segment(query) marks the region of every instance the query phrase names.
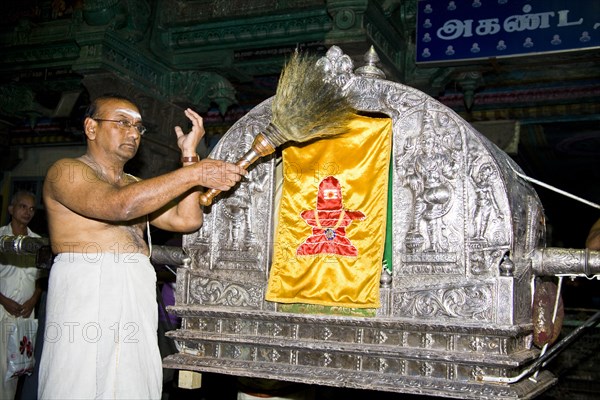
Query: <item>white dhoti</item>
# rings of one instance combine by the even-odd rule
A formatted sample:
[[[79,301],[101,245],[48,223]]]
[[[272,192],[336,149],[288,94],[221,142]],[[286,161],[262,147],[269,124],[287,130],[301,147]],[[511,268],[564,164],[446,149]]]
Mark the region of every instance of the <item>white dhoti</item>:
[[[162,388],[162,364],[157,341],[157,327],[156,274],[147,256],[133,253],[123,254],[104,253],[84,254],[62,253],[56,257],[50,273],[47,303],[44,342],[40,366],[38,399],[160,399]]]

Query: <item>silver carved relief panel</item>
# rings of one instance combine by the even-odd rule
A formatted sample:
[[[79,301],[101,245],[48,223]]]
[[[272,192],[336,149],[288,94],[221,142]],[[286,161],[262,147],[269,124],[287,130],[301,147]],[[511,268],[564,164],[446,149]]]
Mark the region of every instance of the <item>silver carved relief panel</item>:
[[[392,265],[383,269],[380,292],[381,305],[373,317],[283,312],[276,303],[264,301],[269,272],[282,175],[275,156],[260,159],[250,167],[250,176],[228,193],[222,193],[205,212],[205,223],[199,231],[185,237],[184,248],[192,260],[190,267],[178,269],[176,313],[184,318],[184,328],[170,335],[184,345],[182,352],[168,358],[170,367],[219,372],[226,368],[230,374],[330,385],[463,398],[527,398],[555,382],[551,373],[540,373],[535,388],[526,380],[515,385],[495,385],[480,382],[482,375],[514,376],[523,365],[538,354],[532,346],[531,309],[532,252],[545,241],[543,210],[535,191],[516,174],[521,170],[510,158],[447,107],[418,90],[385,79],[373,69],[355,70],[352,60],[334,45],[319,62],[329,71],[331,80],[344,89],[359,111],[392,118],[392,142],[390,190]],[[270,99],[253,109],[229,130],[210,157],[236,162],[247,151],[254,138],[270,121]]]
[[[205,208],[204,223],[200,230],[194,234],[185,236],[184,243],[188,254],[192,259],[191,272],[188,288],[189,299],[194,303],[207,305],[263,308],[264,288],[271,256],[274,182],[274,158],[264,157],[248,168],[249,175],[230,191],[219,195],[211,206]],[[268,109],[265,105],[243,123],[234,125],[211,153],[210,157],[235,163],[250,149],[253,139],[269,122]]]

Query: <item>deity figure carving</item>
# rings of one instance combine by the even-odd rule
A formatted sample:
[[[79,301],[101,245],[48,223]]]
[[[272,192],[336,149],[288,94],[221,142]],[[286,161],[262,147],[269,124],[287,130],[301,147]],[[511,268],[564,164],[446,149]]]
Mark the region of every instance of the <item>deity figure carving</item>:
[[[224,200],[223,212],[229,220],[230,227],[229,232],[229,236],[227,240],[227,248],[235,250],[243,250],[243,244],[246,243],[249,230],[247,215],[250,213],[250,208],[252,203],[247,184],[241,183],[232,196]]]
[[[415,159],[414,168],[407,177],[407,182],[414,195],[415,200],[413,220],[409,234],[413,243],[427,241],[424,251],[447,251],[447,245],[444,245],[443,228],[443,222],[441,218],[448,213],[452,204],[453,190],[451,182],[457,171],[458,164],[448,156],[448,152],[441,150],[434,136],[426,136],[421,142],[421,152]],[[408,250],[414,252],[418,249],[414,247]],[[420,229],[423,224],[425,229]],[[426,233],[426,238],[421,234]]]
[[[498,178],[498,173],[490,162],[486,162],[481,165],[478,170],[476,175],[471,177],[475,186],[476,200],[476,205],[474,215],[474,239],[479,240],[485,240],[485,234],[493,211],[498,218],[502,219],[503,215],[496,201],[493,188],[493,181]]]
[[[226,247],[235,250],[246,250],[250,248],[255,241],[255,236],[252,229],[252,221],[257,219],[253,217],[253,211],[256,207],[253,201],[253,194],[264,191],[264,185],[268,177],[266,173],[259,168],[255,168],[253,172],[246,181],[240,183],[232,195],[224,200],[223,214],[229,219],[230,228]]]

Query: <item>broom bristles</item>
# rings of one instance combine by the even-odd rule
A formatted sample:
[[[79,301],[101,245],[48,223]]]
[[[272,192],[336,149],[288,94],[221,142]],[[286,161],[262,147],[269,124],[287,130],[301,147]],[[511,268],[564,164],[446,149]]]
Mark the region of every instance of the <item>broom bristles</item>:
[[[317,64],[317,57],[295,52],[282,71],[272,105],[272,117],[271,124],[277,129],[269,130],[269,138],[276,147],[288,141],[305,142],[320,137],[328,137],[342,133],[347,130],[347,124],[355,112],[347,96],[344,96],[340,87],[328,80],[324,69]]]

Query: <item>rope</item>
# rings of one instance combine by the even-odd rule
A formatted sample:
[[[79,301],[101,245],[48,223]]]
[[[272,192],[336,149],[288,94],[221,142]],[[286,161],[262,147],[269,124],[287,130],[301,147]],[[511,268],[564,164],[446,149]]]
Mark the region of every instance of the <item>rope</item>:
[[[546,188],[556,192],[565,196],[576,200],[595,208],[600,209],[600,205],[587,200],[572,194],[540,181],[530,177],[515,170],[512,165],[508,164],[514,173],[523,179],[530,182]]]

